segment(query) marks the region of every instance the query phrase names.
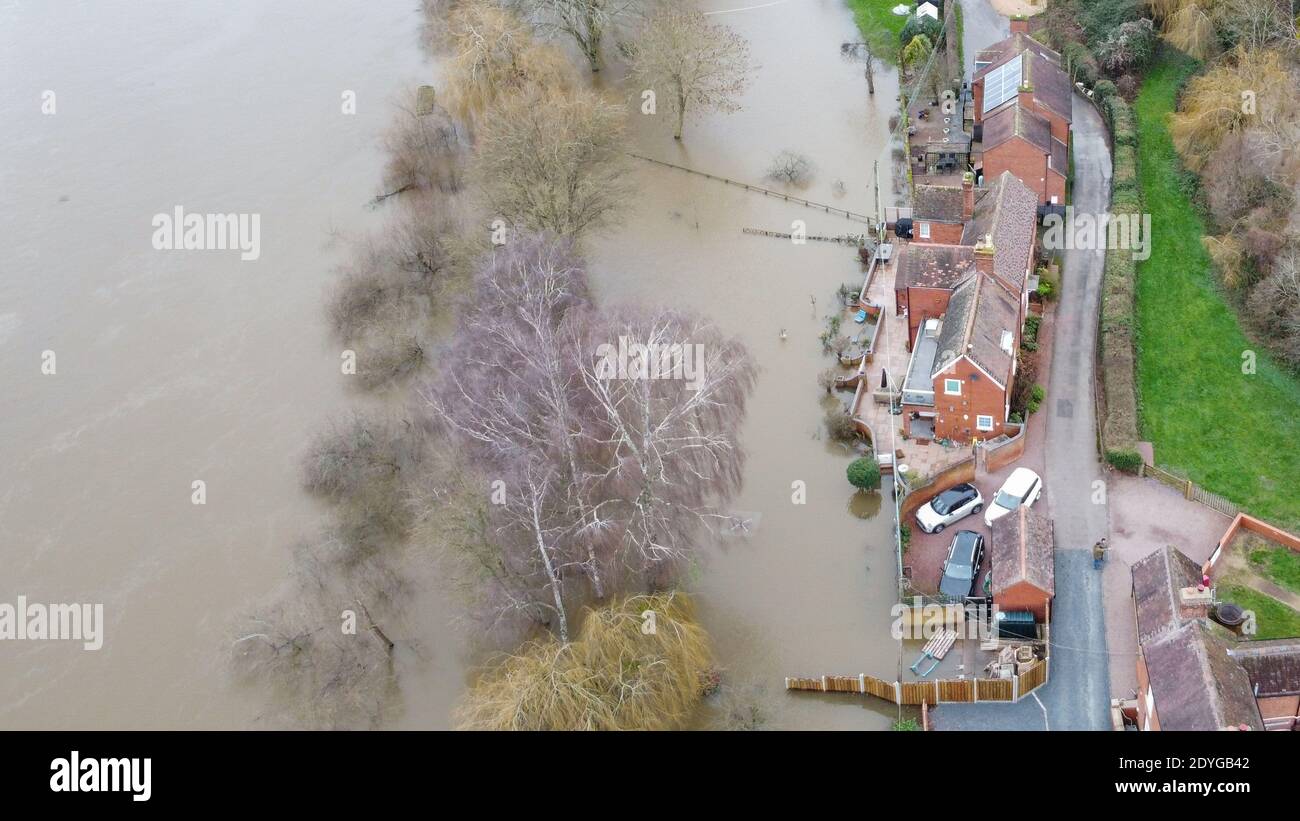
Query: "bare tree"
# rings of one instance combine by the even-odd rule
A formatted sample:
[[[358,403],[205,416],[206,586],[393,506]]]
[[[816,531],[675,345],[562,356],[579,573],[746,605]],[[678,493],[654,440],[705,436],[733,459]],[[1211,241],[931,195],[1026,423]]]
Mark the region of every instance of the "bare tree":
[[[700,528],[726,519],[718,508],[738,491],[745,457],[737,433],[756,371],[744,347],[701,318],[672,310],[621,309],[603,312],[587,334],[589,354],[581,364],[585,386],[598,403],[599,419],[583,430],[607,451],[595,516],[614,543],[613,554],[624,572],[654,588],[668,583],[690,553]],[[629,356],[625,373],[611,372],[608,358],[599,355],[602,346],[615,346]],[[674,364],[674,368],[654,370],[654,358]],[[695,358],[694,374],[687,371],[689,359]],[[682,367],[675,365],[680,350]]]
[[[491,119],[483,123],[472,173],[490,210],[529,231],[547,231],[561,237],[576,237],[614,223],[632,191],[624,148],[624,111],[594,92],[554,93],[537,89],[502,100]]]
[[[596,313],[587,305],[585,273],[566,242],[528,235],[497,252],[480,273],[439,377],[419,393],[432,421],[501,493],[476,513],[461,492],[432,493],[434,504],[459,497],[464,512],[454,514],[462,569],[477,569],[490,587],[488,613],[496,623],[518,615],[553,626],[567,640],[572,607],[624,590],[663,586],[690,553],[699,527],[721,514],[714,509],[737,491],[743,457],[736,432],[755,371],[743,349],[701,320],[670,312],[648,314],[630,309]],[[682,378],[624,378],[608,369],[610,345],[628,344],[641,352],[685,343],[700,352]],[[426,522],[441,519],[436,511],[424,514]]]
[[[815,172],[815,167],[813,163],[806,155],[787,149],[782,151],[775,155],[767,170],[767,177],[772,180],[802,187],[807,185]]]
[[[711,24],[701,12],[669,5],[650,16],[634,40],[628,44],[631,77],[639,87],[654,91],[657,99],[666,100],[669,112],[675,117],[674,139],[681,139],[686,115],[703,109],[730,113],[739,109],[739,98],[747,86],[754,66],[750,62],[748,45],[744,38],[722,25]]]
[[[588,62],[592,73],[600,70],[600,48],[604,36],[637,5],[637,0],[525,0],[525,5],[530,7],[544,29],[548,29],[571,37]]]
[[[446,93],[451,111],[469,123],[474,124],[488,108],[501,98],[531,87],[558,90],[570,88],[574,81],[571,67],[562,54],[552,47],[537,41],[530,28],[512,12],[488,0],[472,0],[456,7],[449,16],[446,33],[453,55],[446,68]]]
[[[864,65],[864,76],[867,81],[869,95],[874,95],[875,91],[874,82],[874,72],[878,59],[874,55],[870,44],[865,42],[846,42],[841,44],[841,54],[847,59],[859,61]]]
[[[427,112],[423,112],[417,101],[418,92],[411,92],[398,106],[398,117],[385,136],[385,143],[389,157],[384,176],[385,192],[377,199],[384,199],[413,189],[430,190],[452,193],[460,189],[465,155],[465,146],[447,110],[436,104]]]

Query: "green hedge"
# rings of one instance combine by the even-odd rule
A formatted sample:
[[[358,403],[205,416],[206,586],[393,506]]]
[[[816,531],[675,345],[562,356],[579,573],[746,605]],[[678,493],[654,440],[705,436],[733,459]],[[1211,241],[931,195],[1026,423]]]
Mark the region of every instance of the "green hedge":
[[[1105,409],[1101,425],[1103,449],[1108,463],[1120,470],[1136,472],[1142,461],[1134,448],[1139,438],[1135,350],[1135,300],[1136,264],[1130,249],[1111,249],[1106,252],[1103,280],[1099,341]],[[1142,204],[1137,174],[1136,130],[1133,114],[1126,102],[1110,87],[1105,89],[1111,92],[1100,101],[1100,107],[1111,131],[1113,146],[1113,165],[1111,214],[1141,214]]]

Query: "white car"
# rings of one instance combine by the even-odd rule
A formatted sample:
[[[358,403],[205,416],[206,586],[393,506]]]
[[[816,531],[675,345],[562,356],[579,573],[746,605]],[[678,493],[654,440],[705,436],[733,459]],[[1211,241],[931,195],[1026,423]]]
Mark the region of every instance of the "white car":
[[[963,483],[941,492],[917,510],[915,516],[918,525],[925,533],[938,533],[967,515],[977,514],[983,510],[984,501],[977,489],[969,483]]]
[[[993,522],[1007,515],[1023,505],[1027,507],[1032,506],[1042,496],[1043,484],[1041,478],[1033,471],[1027,468],[1021,467],[1015,469],[994,496],[985,513],[984,519],[987,526],[991,526]]]

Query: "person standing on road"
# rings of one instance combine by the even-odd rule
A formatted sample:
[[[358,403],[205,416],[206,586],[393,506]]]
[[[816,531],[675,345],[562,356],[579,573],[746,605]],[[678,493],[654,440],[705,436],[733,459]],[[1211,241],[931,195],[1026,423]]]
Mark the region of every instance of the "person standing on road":
[[[1108,548],[1106,542],[1106,538],[1104,537],[1096,542],[1093,548],[1094,569],[1100,569],[1105,559],[1106,552]]]

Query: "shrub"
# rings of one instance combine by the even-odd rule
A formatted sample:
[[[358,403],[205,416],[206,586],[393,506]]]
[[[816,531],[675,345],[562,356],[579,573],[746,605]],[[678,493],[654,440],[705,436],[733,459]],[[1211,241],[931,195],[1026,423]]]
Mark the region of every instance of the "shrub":
[[[1143,463],[1142,457],[1135,450],[1107,450],[1105,456],[1107,463],[1116,469],[1129,474],[1137,474]]]
[[[1030,414],[1036,413],[1039,409],[1045,397],[1045,389],[1039,384],[1034,384],[1030,392],[1029,399],[1026,406],[1027,412]]]
[[[824,417],[828,434],[832,441],[847,443],[855,441],[858,436],[857,426],[847,412],[836,410],[829,410]]]
[[[907,718],[901,719],[893,723],[892,728],[893,731],[921,731],[921,726],[914,718]]]
[[[912,42],[913,38],[921,34],[927,37],[930,43],[937,43],[939,38],[943,31],[943,26],[939,21],[928,17],[919,17],[912,15],[904,26],[900,34],[900,45],[905,45]]]
[[[847,467],[846,474],[849,481],[853,486],[863,490],[875,490],[879,488],[881,483],[881,472],[878,464],[873,457],[865,456],[853,460]]]
[[[1104,100],[1109,97],[1113,96],[1117,94],[1117,88],[1114,83],[1107,79],[1103,79],[1096,82],[1093,88],[1094,94]]]

